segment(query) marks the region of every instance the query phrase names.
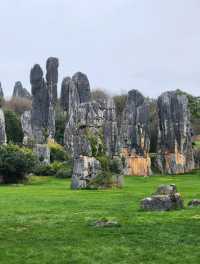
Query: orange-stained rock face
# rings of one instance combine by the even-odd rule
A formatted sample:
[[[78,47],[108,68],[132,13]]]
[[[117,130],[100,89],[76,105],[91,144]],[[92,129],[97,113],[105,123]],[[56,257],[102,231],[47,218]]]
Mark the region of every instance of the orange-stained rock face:
[[[148,154],[147,154],[143,157],[144,156],[140,156],[134,153],[129,153],[128,149],[127,148],[123,148],[125,149],[122,149],[121,156],[124,156],[126,165],[125,174],[133,176],[147,176],[151,175],[151,160]]]
[[[187,171],[185,171],[186,163],[186,159],[184,155],[180,153],[176,152],[177,153],[167,153],[164,155],[165,161],[165,166],[167,171],[170,171],[171,169],[174,165],[175,164],[177,169],[176,170],[177,175],[179,173],[183,173]]]

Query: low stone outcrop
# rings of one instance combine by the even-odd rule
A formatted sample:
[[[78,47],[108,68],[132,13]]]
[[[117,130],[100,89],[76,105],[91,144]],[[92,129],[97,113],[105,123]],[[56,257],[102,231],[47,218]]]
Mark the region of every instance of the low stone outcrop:
[[[188,206],[191,208],[196,207],[200,207],[200,199],[194,199],[190,201],[189,200]]]
[[[47,144],[36,144],[34,148],[34,151],[40,162],[45,164],[49,164],[50,162],[50,150]]]
[[[5,118],[3,110],[0,108],[0,144],[6,144],[7,140],[6,134],[5,123]]]
[[[11,96],[21,98],[31,99],[31,95],[30,94],[26,88],[23,88],[22,83],[19,81],[17,81],[14,86],[13,93],[13,95]]]
[[[92,179],[93,181],[98,175],[101,171],[101,166],[100,162],[93,157],[84,156],[80,156],[74,159],[74,166],[73,170],[72,181],[71,185],[72,189],[80,189],[91,188]]]
[[[194,160],[192,146],[191,134],[190,115],[188,107],[188,100],[186,96],[177,93],[177,92],[164,92],[158,99],[158,114],[159,118],[158,137],[158,145],[157,166],[159,170],[163,173],[171,174],[175,174],[188,172],[194,169]]]
[[[151,161],[149,155],[150,142],[149,131],[149,110],[148,105],[144,97],[141,93],[136,90],[131,90],[128,94],[127,101],[125,107],[123,111],[121,123],[120,128],[120,149],[121,155],[124,159],[125,169],[124,173],[128,175],[140,175],[144,176],[151,175]]]
[[[148,197],[142,200],[140,204],[140,208],[146,211],[165,211],[181,209],[184,207],[182,198],[181,197],[180,193],[178,193],[175,185],[161,185],[157,190],[151,197]]]

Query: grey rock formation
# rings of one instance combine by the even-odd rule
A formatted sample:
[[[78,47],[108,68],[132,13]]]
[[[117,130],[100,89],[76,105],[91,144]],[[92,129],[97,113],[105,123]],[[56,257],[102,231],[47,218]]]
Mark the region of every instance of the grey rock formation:
[[[31,69],[30,80],[32,88],[32,96],[33,94],[31,117],[31,121],[33,136],[36,143],[40,144],[45,143],[48,138],[54,139],[55,133],[55,108],[57,100],[57,92],[58,70],[58,58],[50,58],[47,60],[46,67],[47,71],[46,76],[46,83],[43,76],[43,72],[40,66],[37,64]]]
[[[26,89],[27,88],[23,88],[22,83],[18,81],[18,82],[15,83],[13,93],[13,97],[17,97],[22,98],[31,99],[31,95],[30,94]]]
[[[22,128],[24,136],[23,140],[23,144],[26,146],[32,145],[34,143],[33,136],[32,128],[31,123],[31,111],[25,111],[21,116],[21,120]]]
[[[64,78],[62,82],[61,91],[60,102],[61,106],[64,111],[67,111],[69,116],[74,112],[76,111],[76,109],[80,103],[84,103],[89,102],[91,101],[91,97],[90,86],[88,79],[86,75],[80,72],[77,72],[72,78],[68,77]]]
[[[58,74],[58,70],[59,62],[57,58],[51,57],[47,59],[46,66],[46,82],[48,90],[49,90],[50,100],[53,105],[55,105],[57,101],[57,92]]]
[[[3,90],[1,82],[0,83],[0,97],[3,98],[4,96]]]
[[[33,96],[32,102],[31,121],[33,136],[35,140],[36,143],[41,144],[46,142],[46,139],[48,135],[48,126],[49,104],[49,99],[48,90],[45,81],[43,77],[43,72],[41,68],[37,63],[31,70],[30,76],[30,80],[32,88],[32,98]]]
[[[34,151],[40,162],[45,164],[49,164],[50,162],[50,150],[48,146],[49,145],[43,144],[36,144],[34,148]]]
[[[91,97],[88,78],[83,73],[78,73],[73,76],[72,80],[68,78],[63,80],[63,94],[66,93],[63,105],[68,112],[69,117],[66,125],[64,138],[65,146],[74,159],[74,171],[72,179],[72,188],[78,188],[79,184],[83,188],[87,186],[86,182],[90,178],[94,179],[97,174],[93,173],[91,178],[90,173],[85,173],[86,180],[82,183],[83,175],[77,176],[81,172],[77,172],[79,169],[88,168],[88,164],[94,168],[98,167],[100,171],[99,161],[95,160],[95,157],[108,154],[111,157],[115,155],[117,151],[117,138],[118,134],[115,107],[113,100],[109,99],[102,103],[90,100]]]
[[[196,207],[200,207],[200,199],[194,199],[190,201],[189,200],[188,206],[191,208]]]
[[[121,155],[125,160],[125,174],[130,175],[142,175],[146,176],[151,174],[151,163],[149,155],[150,140],[149,133],[149,110],[148,105],[145,100],[142,94],[136,90],[131,90],[128,94],[127,100],[124,111],[123,111],[120,129],[120,149]]]
[[[103,115],[104,117],[103,126],[104,142],[106,146],[106,151],[107,155],[112,157],[113,156],[118,155],[118,129],[116,113],[116,108],[114,102],[112,98],[107,98],[105,105],[103,109]]]
[[[80,103],[89,102],[91,100],[91,96],[90,87],[89,81],[86,75],[80,72],[77,72],[72,78],[72,80],[74,83],[78,92],[80,100]]]
[[[200,149],[197,148],[192,151],[194,151],[194,155],[195,169],[199,169],[200,167]]]
[[[177,193],[177,189],[175,184],[171,184],[169,185],[160,185],[157,190],[154,194],[155,195],[173,195]]]
[[[72,189],[81,189],[90,188],[92,184],[92,180],[96,179],[97,176],[101,170],[101,167],[100,162],[93,157],[83,156],[79,156],[79,157],[74,159],[74,166],[72,178],[72,183],[71,185]]]
[[[63,79],[61,87],[60,103],[62,109],[65,111],[68,111],[69,107],[69,102],[70,88],[71,78],[69,77],[67,77]]]
[[[59,63],[57,58],[50,57],[52,58],[48,58],[46,65],[46,81],[48,92],[49,101],[48,104],[48,137],[52,139],[54,139],[55,133],[55,108],[57,101],[57,91],[58,73],[58,69]]]
[[[6,144],[7,140],[6,136],[5,121],[4,113],[2,109],[0,107],[0,144]]]
[[[158,137],[158,146],[157,165],[159,169],[162,173],[175,174],[188,172],[194,169],[194,160],[192,146],[191,134],[190,115],[188,107],[188,100],[185,95],[181,95],[176,92],[164,92],[158,99],[158,114],[159,118]]]
[[[140,204],[141,209],[145,210],[146,211],[165,211],[181,209],[184,207],[183,202],[183,201],[180,194],[178,193],[175,185],[165,185],[167,186],[161,185],[163,186],[160,186],[154,195],[150,197],[148,197],[142,200]]]

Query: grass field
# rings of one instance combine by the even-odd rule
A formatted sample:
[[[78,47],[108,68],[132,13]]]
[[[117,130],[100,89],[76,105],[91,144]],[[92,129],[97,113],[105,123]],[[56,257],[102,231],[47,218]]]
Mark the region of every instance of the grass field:
[[[126,177],[125,182],[125,187],[120,189],[93,191],[84,190],[80,191],[70,191],[70,181],[44,177],[33,177],[31,183],[26,185],[0,186],[0,264],[21,264],[25,263],[40,264],[59,264],[63,263],[92,264],[130,263],[131,264],[144,263],[163,264],[161,263],[184,264],[200,263],[200,208],[191,209],[187,208],[181,211],[165,212],[145,212],[139,211],[139,200],[151,194],[161,184],[175,183],[183,196],[186,205],[191,198],[200,198],[200,172],[192,175],[182,175],[174,177],[164,176],[165,177],[156,176],[148,178],[138,177]],[[88,225],[88,219],[97,219],[103,217],[113,217],[121,223],[121,227],[105,228],[95,228]]]

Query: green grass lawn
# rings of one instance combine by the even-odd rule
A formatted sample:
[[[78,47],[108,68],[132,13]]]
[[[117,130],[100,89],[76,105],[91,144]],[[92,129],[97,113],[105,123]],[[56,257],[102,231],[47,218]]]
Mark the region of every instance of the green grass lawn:
[[[87,190],[77,191],[70,190],[70,181],[44,177],[34,177],[29,185],[0,186],[0,264],[21,264],[26,263],[39,264],[75,263],[80,264],[84,263],[88,264],[135,263],[183,264],[200,263],[200,208],[191,209],[187,208],[181,211],[165,212],[145,212],[139,211],[139,202],[143,197],[148,196],[161,184],[175,183],[183,196],[186,205],[191,198],[200,198],[200,172],[192,175],[182,175],[174,177],[164,176],[156,176],[148,178],[140,177],[126,177],[124,189],[119,189],[92,191]],[[121,227],[103,228],[95,228],[88,225],[88,219],[97,219],[103,217],[113,217],[121,223]]]

